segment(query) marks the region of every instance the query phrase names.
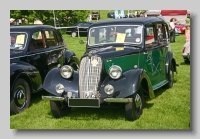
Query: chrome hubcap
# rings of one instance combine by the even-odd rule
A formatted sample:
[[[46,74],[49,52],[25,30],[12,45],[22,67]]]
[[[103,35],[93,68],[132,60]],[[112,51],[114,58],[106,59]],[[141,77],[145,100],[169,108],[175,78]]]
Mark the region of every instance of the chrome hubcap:
[[[142,103],[141,98],[139,94],[138,93],[135,97],[135,103],[137,112],[138,111],[141,109],[142,105]]]
[[[15,102],[16,106],[21,109],[25,107],[24,106],[26,105],[26,97],[25,88],[21,86],[19,86],[16,90],[14,94]]]

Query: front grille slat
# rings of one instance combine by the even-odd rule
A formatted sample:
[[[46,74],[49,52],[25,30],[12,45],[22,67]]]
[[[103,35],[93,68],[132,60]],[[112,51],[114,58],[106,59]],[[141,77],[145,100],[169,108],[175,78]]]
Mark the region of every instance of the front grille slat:
[[[96,95],[98,87],[99,82],[100,80],[100,76],[102,68],[102,62],[101,58],[96,56],[92,56],[91,58],[87,57],[85,57],[81,60],[79,72],[79,86],[80,98],[84,98],[84,93],[86,92],[90,92],[90,94],[92,94]],[[93,61],[93,65],[92,63]]]

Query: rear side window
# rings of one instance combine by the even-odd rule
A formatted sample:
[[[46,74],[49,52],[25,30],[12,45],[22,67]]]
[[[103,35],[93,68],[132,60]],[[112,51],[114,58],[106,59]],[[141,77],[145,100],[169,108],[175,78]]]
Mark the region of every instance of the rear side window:
[[[55,30],[55,32],[58,42],[59,45],[64,45],[64,43],[61,35],[59,31],[57,30]]]
[[[150,27],[146,27],[146,33],[145,40],[145,44],[146,46],[150,46],[154,44],[155,43],[155,39],[153,26],[148,26]]]
[[[58,40],[54,31],[52,30],[46,30],[45,33],[47,46],[50,47],[54,46],[58,46],[59,42],[58,44]]]

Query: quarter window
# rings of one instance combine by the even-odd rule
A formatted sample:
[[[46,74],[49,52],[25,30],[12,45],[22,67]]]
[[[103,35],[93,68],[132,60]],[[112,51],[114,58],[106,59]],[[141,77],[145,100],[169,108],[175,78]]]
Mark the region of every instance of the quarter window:
[[[52,30],[49,30],[45,31],[47,45],[48,47],[57,46],[59,44],[57,39],[56,36],[55,32]]]
[[[58,40],[59,45],[64,45],[64,43],[60,33],[58,30],[55,30],[56,36]]]

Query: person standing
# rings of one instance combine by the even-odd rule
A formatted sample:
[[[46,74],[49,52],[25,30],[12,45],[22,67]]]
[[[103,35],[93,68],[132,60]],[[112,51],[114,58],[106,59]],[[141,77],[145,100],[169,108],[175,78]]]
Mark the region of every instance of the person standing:
[[[87,18],[87,22],[91,22],[91,18],[92,18],[90,13]]]
[[[188,12],[187,16],[186,20],[185,18],[186,26],[189,25],[190,25],[190,14]]]
[[[190,41],[190,25],[186,25],[185,35],[186,39],[186,42]]]
[[[177,20],[177,22],[175,18],[171,18],[170,21],[170,23],[169,24],[172,29],[172,31],[170,33],[170,42],[173,42],[171,43],[175,42],[175,23],[179,22],[181,20]]]

